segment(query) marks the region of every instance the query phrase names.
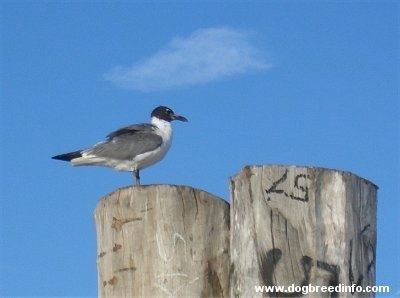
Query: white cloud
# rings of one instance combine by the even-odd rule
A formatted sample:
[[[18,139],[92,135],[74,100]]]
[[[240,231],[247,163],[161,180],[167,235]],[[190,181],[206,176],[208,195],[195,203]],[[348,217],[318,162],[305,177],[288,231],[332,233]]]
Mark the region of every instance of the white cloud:
[[[187,38],[175,38],[162,49],[151,57],[131,67],[116,67],[105,75],[106,80],[124,88],[146,91],[158,90],[210,82],[228,76],[256,71],[266,70],[271,67],[260,50],[251,44],[248,33],[223,27],[197,30]]]

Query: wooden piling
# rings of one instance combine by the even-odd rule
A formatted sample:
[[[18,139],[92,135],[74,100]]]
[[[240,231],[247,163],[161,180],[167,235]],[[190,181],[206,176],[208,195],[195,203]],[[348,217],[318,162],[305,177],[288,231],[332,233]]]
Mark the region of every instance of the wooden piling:
[[[161,185],[150,186],[130,187],[119,189],[101,199],[95,211],[95,216],[98,244],[98,292],[100,297],[229,297],[229,213],[229,205],[225,201],[203,191],[183,186]]]
[[[338,292],[341,287],[354,285],[364,287],[375,285],[376,219],[376,197],[377,187],[366,180],[347,172],[319,168],[278,166],[246,166],[231,182],[231,264],[230,289],[231,297],[293,297],[302,296],[301,287],[309,285],[331,287],[333,292],[323,292],[321,287],[317,293],[311,293],[306,297],[373,297],[375,293],[351,293],[350,288],[348,293]],[[275,286],[290,287],[298,290],[292,293],[276,291],[262,294],[256,292],[255,286]]]
[[[374,297],[374,293],[355,291],[355,286],[362,290],[375,284],[376,227],[377,187],[368,181],[348,172],[320,168],[287,166],[246,166],[230,181],[231,205],[207,192],[183,186],[156,185],[122,188],[101,199],[95,211],[95,218],[98,242],[98,297],[300,297],[310,291],[307,297]],[[273,289],[264,287],[283,286],[285,290]]]

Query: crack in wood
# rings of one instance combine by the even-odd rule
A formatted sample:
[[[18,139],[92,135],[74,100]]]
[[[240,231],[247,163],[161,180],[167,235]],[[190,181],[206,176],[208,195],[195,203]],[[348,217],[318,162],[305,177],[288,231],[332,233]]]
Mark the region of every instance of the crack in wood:
[[[135,271],[138,269],[134,266],[130,266],[132,267],[127,267],[116,270],[113,272],[116,273],[131,271]]]
[[[349,243],[350,249],[349,258],[348,263],[349,261],[349,273],[348,271],[349,276],[349,280],[351,285],[354,284],[355,279],[354,278],[353,268],[352,264],[353,254],[352,249],[353,251],[353,240],[350,240],[350,245]],[[363,275],[361,273],[357,280],[356,285],[359,286],[360,286],[363,279]],[[354,293],[353,291],[352,293]]]
[[[113,286],[117,283],[117,277],[113,276],[110,280],[106,281],[103,281],[103,287],[107,286],[108,283],[110,285]]]
[[[120,231],[121,230],[123,225],[130,222],[142,220],[142,217],[137,217],[125,219],[118,219],[115,217],[113,217],[112,223],[111,227],[118,231]]]
[[[113,251],[114,252],[115,252],[122,248],[122,245],[118,244],[114,244]]]

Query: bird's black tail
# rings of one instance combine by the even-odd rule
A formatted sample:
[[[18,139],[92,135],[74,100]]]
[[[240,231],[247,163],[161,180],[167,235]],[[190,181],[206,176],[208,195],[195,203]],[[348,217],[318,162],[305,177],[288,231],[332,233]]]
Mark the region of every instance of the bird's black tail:
[[[71,161],[71,160],[82,156],[81,153],[81,151],[74,151],[76,152],[72,152],[64,154],[53,156],[52,159],[60,160],[65,161]]]

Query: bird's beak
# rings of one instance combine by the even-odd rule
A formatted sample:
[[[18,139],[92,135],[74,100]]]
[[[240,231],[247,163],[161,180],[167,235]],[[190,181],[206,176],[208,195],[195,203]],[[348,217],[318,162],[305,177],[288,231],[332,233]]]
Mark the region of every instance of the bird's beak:
[[[189,122],[188,121],[185,117],[178,115],[174,114],[172,117],[173,120],[177,120],[185,122]]]

